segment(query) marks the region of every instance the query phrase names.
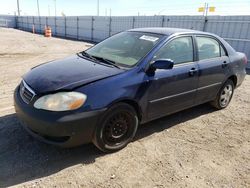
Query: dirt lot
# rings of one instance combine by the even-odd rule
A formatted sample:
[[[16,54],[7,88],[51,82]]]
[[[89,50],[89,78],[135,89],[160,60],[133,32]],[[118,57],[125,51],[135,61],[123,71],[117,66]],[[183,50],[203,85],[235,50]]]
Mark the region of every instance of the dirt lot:
[[[116,153],[104,155],[91,144],[72,149],[62,149],[41,143],[32,138],[21,128],[14,112],[12,96],[14,89],[21,79],[22,75],[32,67],[41,63],[66,56],[89,47],[87,43],[52,38],[50,39],[17,30],[0,28],[0,161],[0,187],[12,186],[29,187],[33,186],[46,187],[250,187],[250,76],[247,75],[243,85],[237,90],[229,107],[225,110],[217,111],[206,104],[154,121],[140,127],[134,142],[124,149]]]

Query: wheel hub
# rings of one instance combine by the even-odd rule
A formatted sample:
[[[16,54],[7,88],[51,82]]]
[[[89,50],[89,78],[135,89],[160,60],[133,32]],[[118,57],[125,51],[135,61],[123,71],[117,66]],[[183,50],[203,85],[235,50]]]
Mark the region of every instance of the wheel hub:
[[[229,102],[231,98],[233,91],[233,89],[231,85],[227,85],[223,90],[221,94],[220,101],[222,106],[226,106]]]
[[[126,122],[122,121],[119,121],[117,122],[112,126],[111,130],[111,134],[113,138],[119,138],[123,136],[126,132],[127,131],[127,127]]]
[[[129,116],[125,113],[119,113],[115,115],[108,121],[106,128],[105,126],[105,137],[108,142],[113,143],[120,142],[125,139],[126,139],[128,130],[129,130],[129,125],[130,121],[129,120]]]

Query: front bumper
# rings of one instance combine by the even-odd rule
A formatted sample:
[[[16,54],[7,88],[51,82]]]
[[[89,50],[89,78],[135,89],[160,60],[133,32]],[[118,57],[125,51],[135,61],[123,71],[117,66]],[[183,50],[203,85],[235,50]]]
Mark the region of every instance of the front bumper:
[[[33,105],[24,103],[20,96],[18,91],[20,87],[17,87],[14,93],[14,102],[16,113],[21,122],[23,126],[31,135],[44,142],[55,145],[63,147],[71,147],[91,142],[94,131],[98,120],[106,109],[99,110],[86,112],[51,112],[43,110],[34,109]]]

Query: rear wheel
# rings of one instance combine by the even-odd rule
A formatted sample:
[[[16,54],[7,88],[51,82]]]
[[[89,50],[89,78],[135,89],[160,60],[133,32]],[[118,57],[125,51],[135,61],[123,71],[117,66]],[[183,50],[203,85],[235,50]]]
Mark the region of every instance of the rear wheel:
[[[210,103],[215,107],[215,108],[220,109],[226,108],[230,102],[232,98],[234,91],[234,87],[235,87],[233,82],[230,78],[229,80],[227,80],[220,90],[215,100]]]
[[[121,149],[125,147],[134,137],[137,130],[138,124],[138,119],[137,114],[132,106],[129,105],[125,103],[120,103],[113,106],[109,109],[107,111],[104,115],[96,129],[93,139],[93,143],[101,150],[105,152],[113,152]]]

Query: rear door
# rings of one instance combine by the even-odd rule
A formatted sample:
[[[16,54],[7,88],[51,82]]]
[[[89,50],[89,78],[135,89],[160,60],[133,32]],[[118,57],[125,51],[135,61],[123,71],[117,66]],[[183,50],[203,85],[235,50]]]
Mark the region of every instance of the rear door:
[[[214,37],[205,35],[195,36],[196,41],[196,45],[198,61],[199,77],[197,93],[196,100],[196,104],[198,104],[213,100],[216,96],[219,90],[225,79],[225,75],[227,74],[228,68],[229,59],[226,51],[224,47],[219,40]]]
[[[170,59],[174,61],[174,65],[173,69],[167,70],[157,70],[152,74],[147,74],[148,78],[150,82],[148,92],[148,106],[147,110],[149,119],[153,119],[187,108],[194,105],[194,101],[198,82],[198,67],[197,62],[194,61],[194,53],[193,38],[190,36],[181,36],[175,38],[170,41],[159,50],[154,56],[153,61],[160,59]]]

